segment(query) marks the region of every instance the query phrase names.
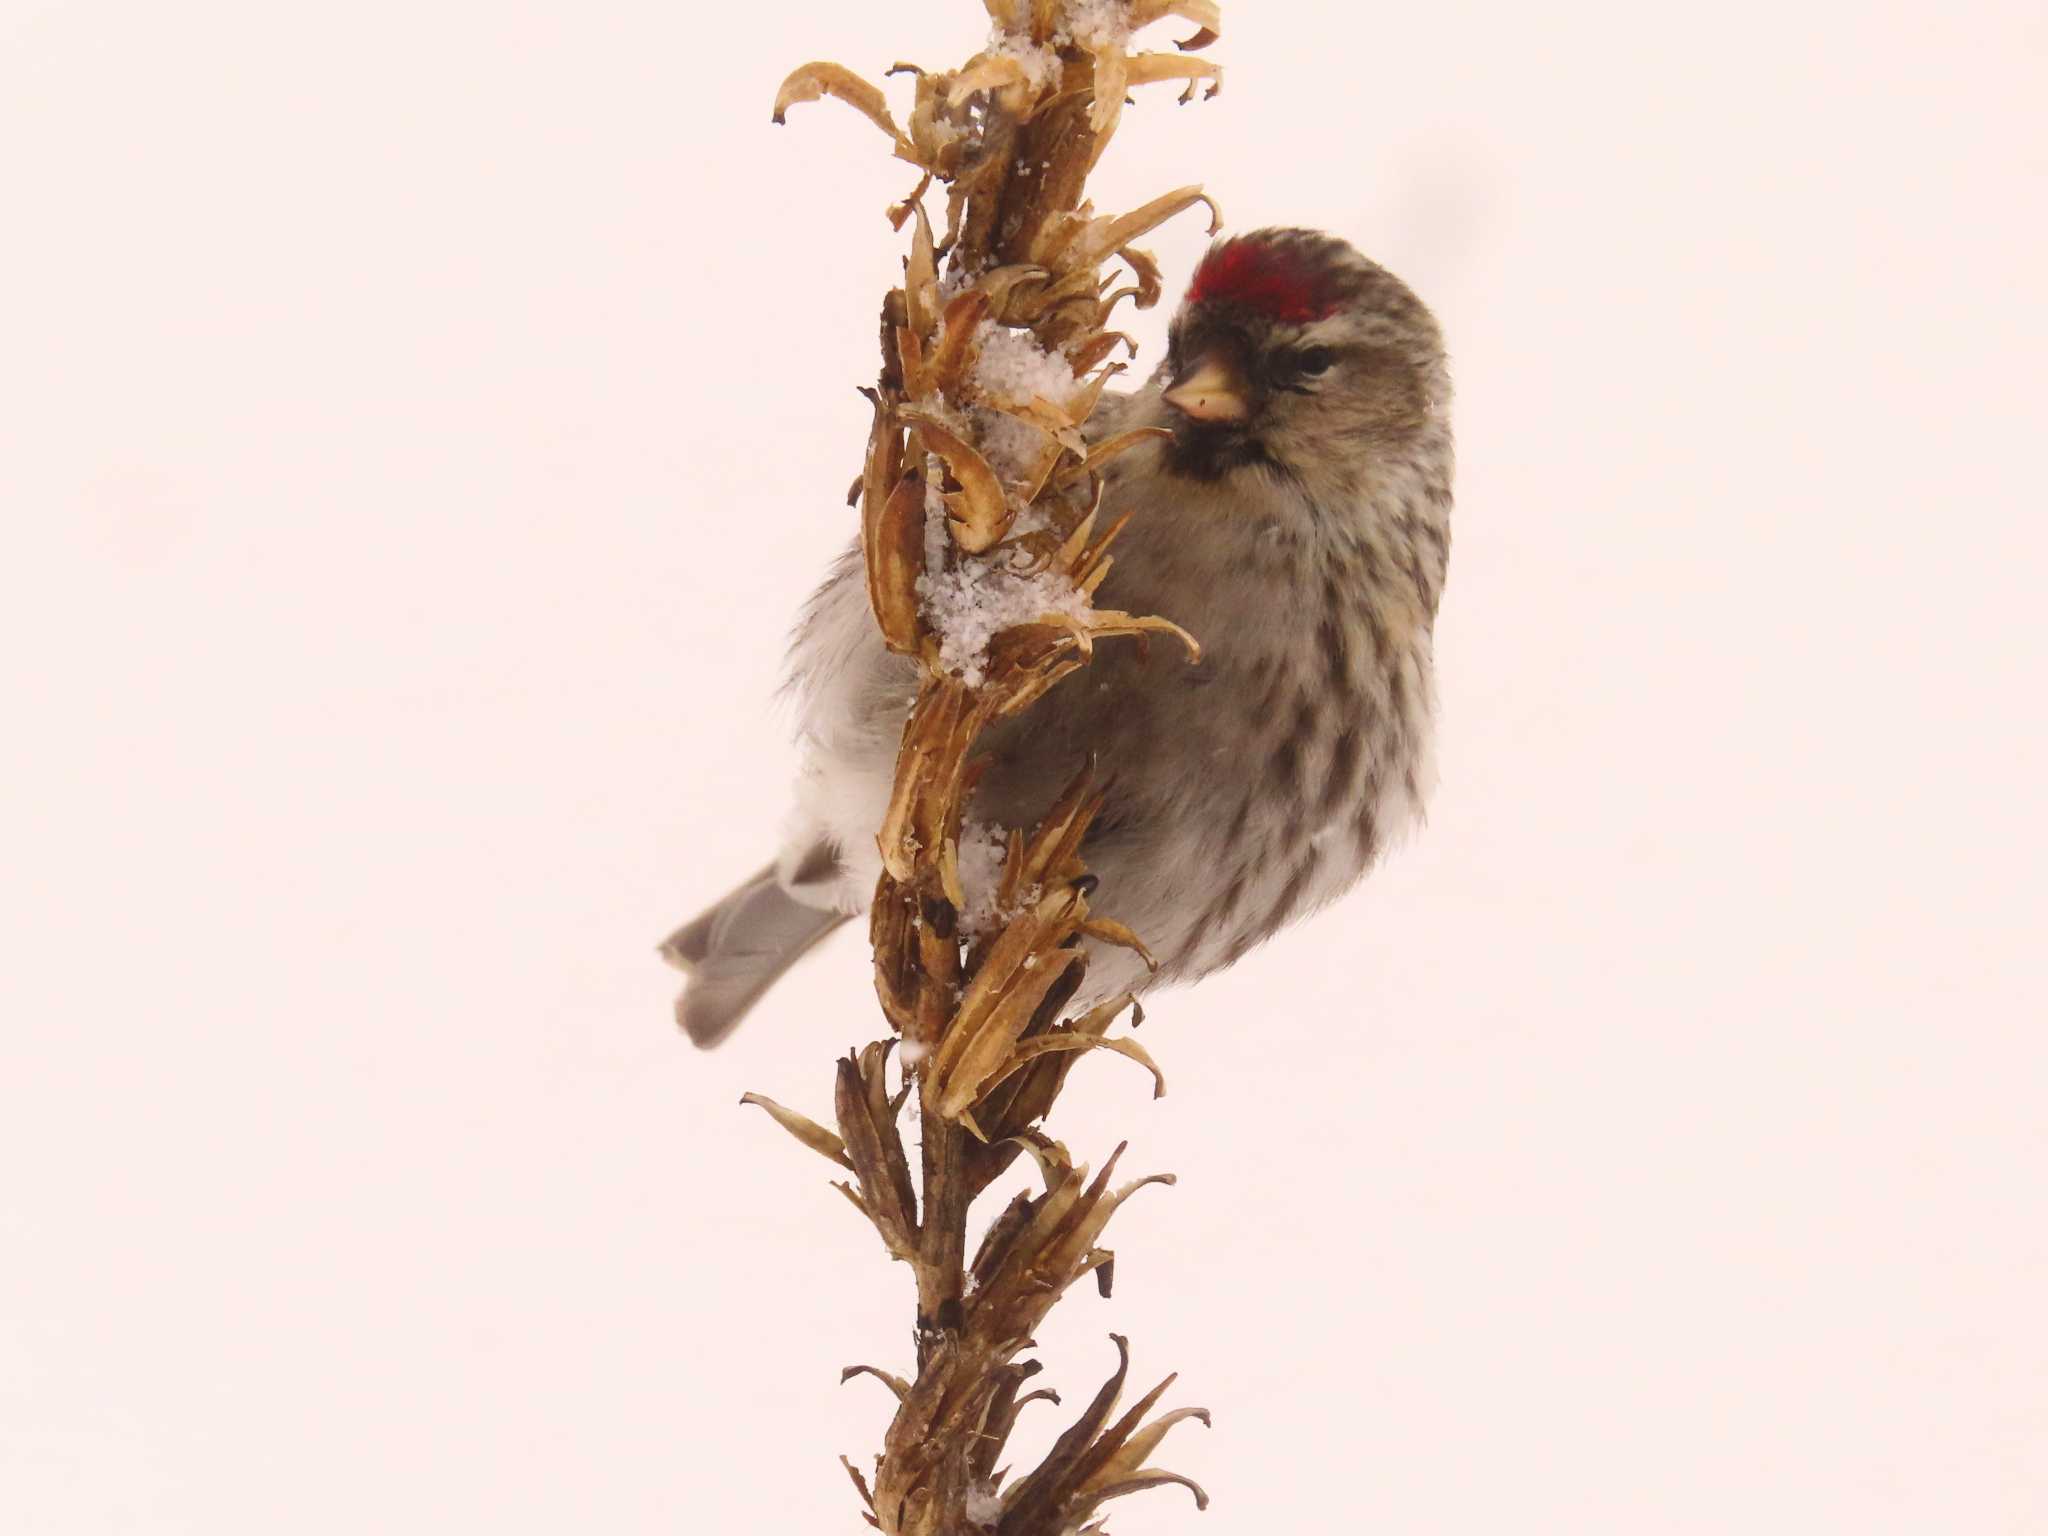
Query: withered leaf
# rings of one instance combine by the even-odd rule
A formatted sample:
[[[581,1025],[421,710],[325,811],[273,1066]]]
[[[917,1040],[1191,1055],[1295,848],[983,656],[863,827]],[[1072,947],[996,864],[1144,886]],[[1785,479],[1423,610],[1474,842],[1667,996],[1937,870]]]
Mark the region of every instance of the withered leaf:
[[[841,1385],[860,1375],[871,1376],[887,1385],[899,1401],[906,1400],[910,1392],[910,1383],[902,1378],[879,1368],[867,1365],[855,1365],[844,1368],[841,1375]]]
[[[812,61],[792,72],[782,83],[775,100],[772,119],[777,125],[784,123],[788,107],[829,96],[844,101],[856,109],[890,137],[899,157],[917,163],[918,151],[893,120],[881,90],[844,67],[827,61]]]
[[[1173,1485],[1184,1486],[1192,1492],[1198,1510],[1206,1510],[1210,1498],[1198,1483],[1183,1475],[1166,1471],[1153,1470],[1140,1473],[1093,1491],[1088,1496],[1090,1508],[1120,1497],[1158,1487]]]
[[[1068,256],[1069,263],[1092,267],[1109,254],[1137,239],[1196,203],[1207,204],[1211,214],[1210,235],[1221,229],[1221,215],[1216,203],[1198,186],[1189,186],[1161,196],[1121,216],[1096,218],[1081,232]]]
[[[969,554],[985,553],[1005,536],[1014,517],[1000,479],[977,448],[957,435],[949,425],[925,410],[906,407],[900,414],[905,421],[914,424],[930,450],[944,460],[949,473],[962,489],[945,493],[951,531],[958,545]]]
[[[1222,23],[1219,0],[1132,0],[1129,16],[1130,24],[1134,32],[1169,16],[1179,17],[1209,31],[1220,34]]]
[[[912,656],[919,652],[922,629],[918,589],[924,562],[924,484],[920,476],[908,475],[901,478],[885,500],[867,535],[866,556],[871,602],[888,649]]]
[[[855,1169],[842,1138],[815,1122],[765,1096],[749,1092],[741,1097],[740,1103],[763,1108],[786,1130],[805,1145],[848,1170]]]
[[[1171,79],[1180,79],[1189,82],[1190,97],[1195,84],[1205,80],[1209,82],[1209,95],[1214,96],[1221,87],[1222,69],[1212,62],[1179,55],[1147,53],[1129,59],[1128,82],[1133,86]]]
[[[1064,1051],[1109,1050],[1135,1061],[1151,1073],[1155,1083],[1154,1098],[1162,1097],[1166,1091],[1163,1073],[1149,1053],[1137,1042],[1126,1037],[1109,1037],[1062,1030],[1020,1041],[1015,1047],[1010,1060],[998,1075],[983,1086],[985,1091],[1042,1056]]]

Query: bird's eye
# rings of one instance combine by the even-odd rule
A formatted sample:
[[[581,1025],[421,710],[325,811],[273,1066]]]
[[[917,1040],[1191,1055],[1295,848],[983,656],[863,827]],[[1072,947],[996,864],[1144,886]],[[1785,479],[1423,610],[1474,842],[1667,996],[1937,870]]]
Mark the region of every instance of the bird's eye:
[[[1328,372],[1336,360],[1333,351],[1326,347],[1315,347],[1297,354],[1294,359],[1294,370],[1304,377],[1316,377]]]

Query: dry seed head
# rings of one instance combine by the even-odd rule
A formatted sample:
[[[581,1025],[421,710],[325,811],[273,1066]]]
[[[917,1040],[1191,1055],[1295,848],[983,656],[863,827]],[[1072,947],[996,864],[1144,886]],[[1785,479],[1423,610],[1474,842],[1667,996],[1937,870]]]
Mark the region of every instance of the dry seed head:
[[[1119,1203],[1163,1175],[1110,1188],[1121,1147],[1093,1179],[1038,1127],[1080,1055],[1113,1050],[1164,1079],[1147,1051],[1108,1032],[1131,1002],[1121,996],[1062,1023],[1086,967],[1084,940],[1145,950],[1137,934],[1089,907],[1094,887],[1079,850],[1102,800],[1090,766],[1030,834],[1008,832],[990,921],[963,933],[960,848],[976,738],[1087,662],[1098,639],[1163,632],[1198,647],[1171,621],[1093,607],[1123,521],[1097,529],[1106,466],[1156,432],[1144,429],[1088,439],[1087,424],[1132,342],[1108,322],[1122,300],[1147,309],[1163,296],[1157,261],[1131,243],[1197,203],[1214,205],[1191,185],[1123,213],[1098,214],[1083,193],[1135,87],[1172,80],[1214,94],[1221,71],[1189,54],[1215,40],[1222,20],[1215,0],[983,0],[994,27],[987,47],[951,72],[895,66],[912,79],[910,111],[900,124],[881,90],[836,63],[805,64],[782,84],[773,111],[830,97],[862,113],[919,178],[888,218],[909,236],[902,282],[883,303],[883,361],[858,497],[869,597],[886,644],[923,669],[879,842],[884,872],[870,913],[878,997],[905,1044],[898,1092],[887,1090],[887,1041],[840,1059],[834,1089],[835,1132],[771,1101],[749,1096],[797,1139],[853,1175],[837,1186],[917,1275],[921,1339],[915,1380],[863,1366],[899,1399],[872,1484],[848,1463],[868,1523],[894,1536],[951,1536],[973,1527],[1013,1536],[1080,1530],[1106,1500],[1181,1477],[1143,1465],[1168,1428],[1197,1409],[1142,1422],[1167,1382],[1111,1425],[1129,1356],[1119,1338],[1119,1370],[1036,1470],[1004,1488],[996,1466],[1019,1409],[1052,1393],[1018,1391],[1038,1366],[1015,1358],[1064,1289],[1091,1273],[1106,1281],[1113,1257],[1097,1240]],[[964,1228],[972,1201],[1024,1151],[1039,1163],[1044,1191],[1012,1200],[967,1266]],[[1170,16],[1195,29],[1170,52],[1131,52],[1133,35]],[[899,1119],[913,1091],[926,1118],[916,1180]],[[944,188],[944,234],[936,233],[924,199]],[[1132,273],[1118,286],[1101,269],[1114,258]]]

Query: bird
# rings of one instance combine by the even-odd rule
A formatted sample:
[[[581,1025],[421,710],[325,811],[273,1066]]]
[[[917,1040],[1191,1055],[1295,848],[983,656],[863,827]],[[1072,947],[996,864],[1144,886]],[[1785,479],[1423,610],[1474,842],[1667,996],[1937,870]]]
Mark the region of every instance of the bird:
[[[1108,465],[1103,514],[1134,514],[1096,599],[1103,608],[1165,615],[1201,639],[1200,661],[1138,642],[1104,642],[1092,662],[977,743],[990,760],[975,789],[959,863],[971,871],[970,837],[992,858],[1005,828],[1029,828],[1091,759],[1102,765],[1104,803],[1081,852],[1099,884],[1091,902],[1145,939],[1156,968],[1128,951],[1090,945],[1090,997],[1197,979],[1230,965],[1285,926],[1348,891],[1420,818],[1434,778],[1434,626],[1448,567],[1454,460],[1447,353],[1438,320],[1406,284],[1335,234],[1277,226],[1223,239],[1209,246],[1170,322],[1165,357],[1140,389],[1105,396],[1086,427],[1093,440],[1139,427],[1165,428]],[[870,612],[858,545],[842,554],[799,615],[788,660],[804,754],[790,827],[778,857],[658,946],[687,979],[675,1007],[680,1028],[700,1047],[719,1044],[794,961],[871,901],[881,867],[877,842],[919,664],[886,650]]]

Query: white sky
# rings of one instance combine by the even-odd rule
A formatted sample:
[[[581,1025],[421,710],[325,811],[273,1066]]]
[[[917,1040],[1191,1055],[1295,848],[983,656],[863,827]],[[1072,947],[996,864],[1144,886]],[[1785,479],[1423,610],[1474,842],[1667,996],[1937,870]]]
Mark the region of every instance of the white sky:
[[[849,532],[877,302],[897,255],[880,210],[911,181],[863,122],[828,103],[769,127],[774,85],[800,60],[957,62],[981,30],[974,0],[734,7],[520,0],[78,3],[0,7],[0,404],[8,962],[0,978],[0,1527],[27,1534],[860,1530],[838,1457],[876,1446],[889,1400],[839,1367],[908,1361],[909,1281],[743,1089],[823,1112],[832,1053],[877,1031],[863,953],[849,934],[803,968],[726,1051],[700,1057],[675,1036],[653,941],[768,855],[793,757],[770,701],[787,615]],[[1460,511],[1441,637],[1444,778],[1429,830],[1356,896],[1196,992],[1160,997],[1143,1032],[1172,1086],[1156,1106],[1128,1063],[1091,1060],[1053,1127],[1081,1155],[1182,1176],[1119,1217],[1116,1300],[1074,1297],[1043,1336],[1050,1380],[1083,1402],[1129,1333],[1138,1389],[1172,1368],[1217,1426],[1181,1428],[1161,1456],[1216,1496],[1200,1518],[1174,1490],[1115,1505],[1117,1532],[2015,1533],[2048,1529],[2048,1047],[2042,1034],[2042,402],[2047,23],[2039,5],[1237,4],[1227,7],[1227,93],[1197,110],[1145,93],[1098,184],[1104,207],[1202,179],[1238,228],[1280,220],[1334,228],[1408,277],[1445,319],[1460,387]],[[1154,242],[1178,281],[1202,245],[1192,218]]]

